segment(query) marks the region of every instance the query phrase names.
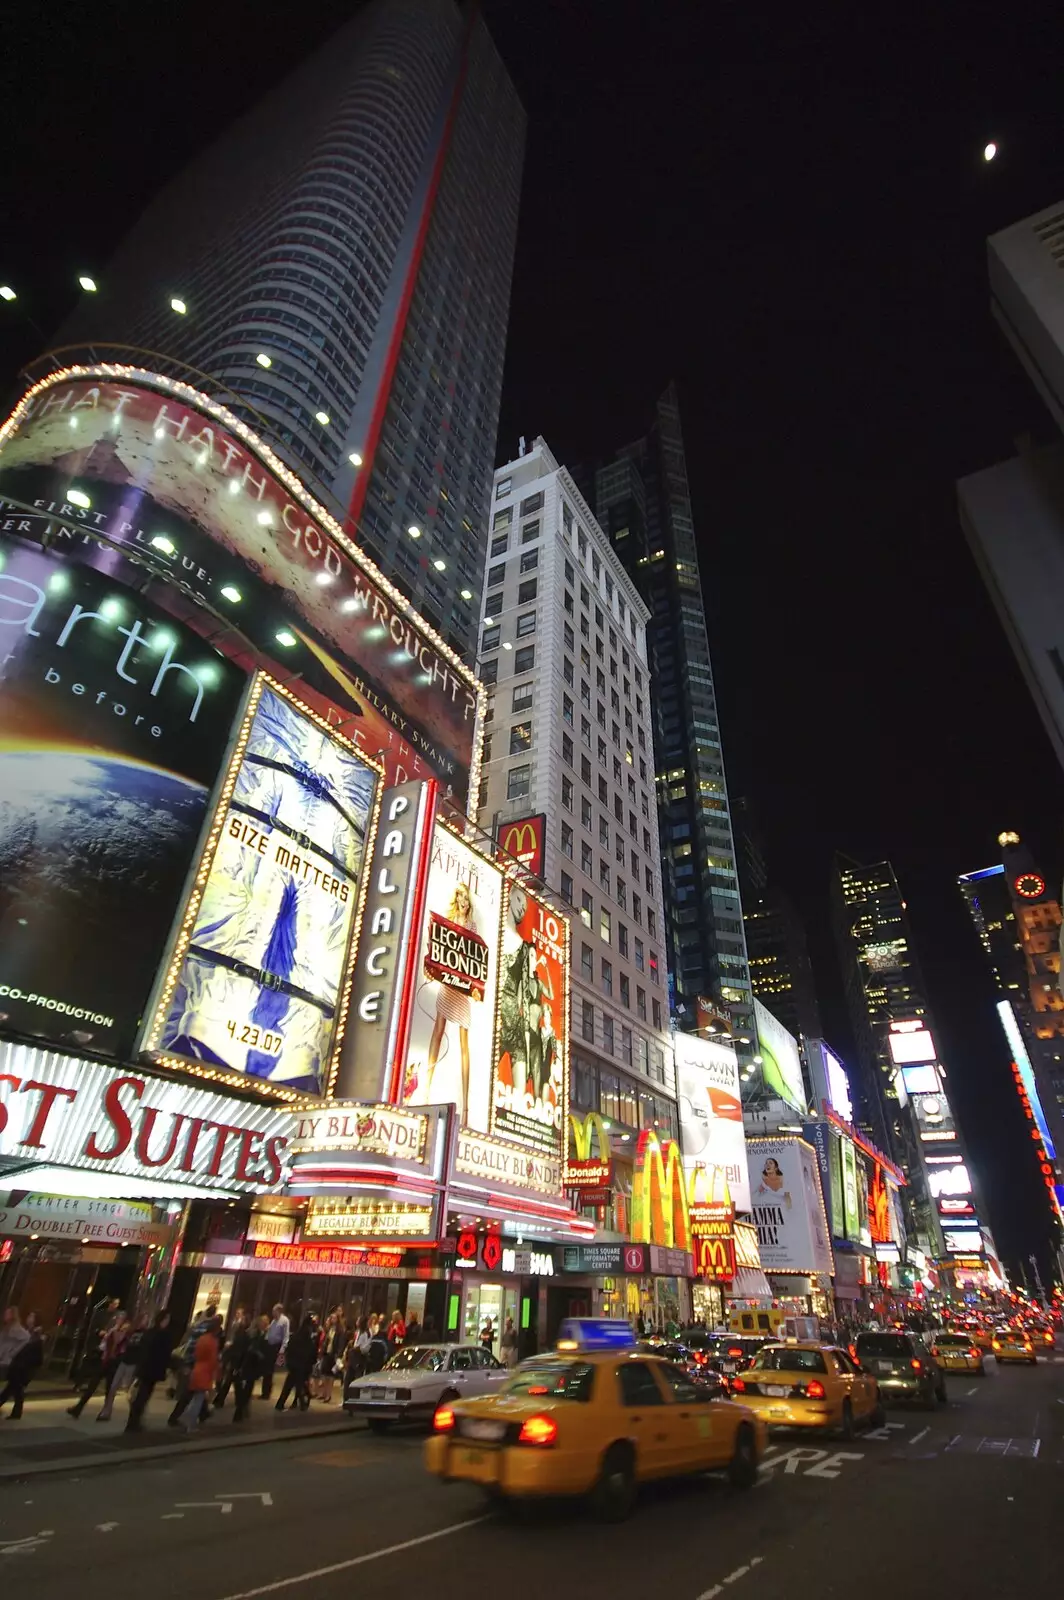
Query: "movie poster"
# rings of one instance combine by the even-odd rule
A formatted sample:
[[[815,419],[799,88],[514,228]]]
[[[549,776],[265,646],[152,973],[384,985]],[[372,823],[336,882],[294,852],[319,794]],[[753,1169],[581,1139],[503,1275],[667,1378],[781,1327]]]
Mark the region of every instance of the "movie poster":
[[[500,870],[438,822],[433,834],[421,947],[414,977],[401,1103],[412,1106],[454,1104],[461,1127],[486,1134],[490,1127],[492,1044],[498,984],[499,943],[503,880]]]
[[[757,1226],[760,1260],[765,1271],[833,1274],[834,1266],[815,1152],[801,1138],[783,1137],[748,1140],[754,1222]]]
[[[146,1047],[310,1094],[322,1093],[339,992],[358,908],[362,869],[379,775],[354,748],[311,719],[274,687],[263,687],[188,942],[177,950],[181,969],[168,980]]]
[[[497,1058],[493,1081],[492,1129],[496,1133],[553,1154],[561,1155],[568,1040],[568,923],[518,881],[508,883],[503,924]]]
[[[64,1045],[122,1057],[130,1054],[199,841],[246,679],[193,632],[103,569],[76,565],[39,547],[0,535],[0,1027]]]

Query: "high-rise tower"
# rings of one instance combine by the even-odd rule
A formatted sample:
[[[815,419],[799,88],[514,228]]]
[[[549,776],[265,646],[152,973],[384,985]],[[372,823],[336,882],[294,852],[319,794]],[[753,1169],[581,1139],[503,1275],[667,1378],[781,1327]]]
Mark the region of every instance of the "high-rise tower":
[[[739,1035],[754,1039],[752,1000],[731,820],[678,401],[674,384],[659,399],[651,431],[581,477],[594,511],[651,612],[648,637],[654,716],[655,756],[669,962],[683,1021],[694,1020],[696,997],[706,995],[727,1007]]]
[[[478,618],[524,144],[524,111],[475,7],[446,0],[375,0],[175,179],[149,207],[62,333],[59,343],[114,342],[171,357],[201,371],[200,387],[221,395],[268,439],[429,621],[458,650],[472,650]]]

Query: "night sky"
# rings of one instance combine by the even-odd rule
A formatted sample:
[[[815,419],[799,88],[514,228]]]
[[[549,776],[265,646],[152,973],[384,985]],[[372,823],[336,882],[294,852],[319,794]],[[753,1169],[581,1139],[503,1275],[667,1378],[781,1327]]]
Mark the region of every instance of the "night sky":
[[[1030,840],[1051,882],[1062,876],[1062,776],[959,531],[953,480],[1012,454],[1018,434],[1048,441],[1053,425],[988,315],[986,234],[1064,197],[1064,120],[1059,112],[1064,13],[1048,0],[1031,0],[1018,12],[960,3],[920,9],[912,27],[886,8],[555,0],[541,5],[486,0],[485,14],[531,117],[498,455],[541,432],[563,461],[610,450],[646,429],[656,396],[673,377],[679,388],[730,788],[750,797],[769,843],[771,867],[806,915],[828,1033],[844,1053],[851,1043],[826,915],[832,853],[892,860],[906,895],[959,1111],[1005,1259],[1044,1251],[1045,1209],[998,1036],[989,982],[955,885],[956,874],[996,861],[996,834],[1008,826]],[[272,30],[252,0],[209,6],[105,8],[24,6],[7,18],[0,60],[0,137],[10,165],[0,277],[20,290],[18,306],[49,331],[72,306],[79,271],[102,276],[110,248],[162,181],[350,14],[350,3],[322,0]],[[17,367],[44,343],[10,306],[0,305],[0,377],[14,392]],[[981,158],[989,138],[1001,148],[992,165]]]

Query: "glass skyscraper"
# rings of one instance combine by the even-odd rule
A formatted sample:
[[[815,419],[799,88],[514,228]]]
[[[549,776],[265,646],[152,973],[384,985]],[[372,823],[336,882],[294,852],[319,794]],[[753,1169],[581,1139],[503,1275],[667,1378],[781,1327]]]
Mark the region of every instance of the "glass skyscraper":
[[[59,343],[115,342],[186,363],[199,371],[201,387],[220,397],[258,429],[453,647],[469,652],[476,638],[525,136],[525,114],[477,10],[448,0],[375,0],[172,182],[149,207],[62,333]]]
[[[752,1002],[731,820],[677,393],[672,383],[659,400],[651,432],[618,451],[614,459],[582,472],[582,483],[598,519],[651,611],[648,635],[654,717],[655,758],[669,961],[680,1023],[694,1022],[696,997],[704,995],[723,1005],[732,1016],[737,1034],[754,1040]]]

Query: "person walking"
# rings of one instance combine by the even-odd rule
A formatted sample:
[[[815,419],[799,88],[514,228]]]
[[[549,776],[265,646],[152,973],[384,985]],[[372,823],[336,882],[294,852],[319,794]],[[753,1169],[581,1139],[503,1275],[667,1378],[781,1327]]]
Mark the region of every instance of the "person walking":
[[[371,1342],[367,1317],[360,1317],[354,1332],[345,1352],[344,1364],[345,1372],[345,1383],[363,1376],[367,1370],[368,1356]]]
[[[400,1347],[406,1337],[406,1325],[401,1312],[397,1309],[392,1312],[385,1335],[390,1354]]]
[[[218,1377],[221,1347],[221,1319],[217,1317],[196,1340],[193,1362],[187,1383],[188,1402],[180,1420],[187,1434],[194,1432],[205,1414],[210,1396]]]
[[[242,1422],[248,1418],[255,1380],[265,1372],[270,1360],[270,1348],[267,1341],[267,1332],[270,1322],[269,1316],[262,1315],[251,1325],[238,1334],[234,1340],[233,1363],[233,1385],[235,1396],[234,1422]]]
[[[104,1336],[120,1313],[121,1303],[117,1297],[108,1297],[100,1301],[91,1315],[84,1343],[77,1363],[75,1387],[79,1388],[88,1380],[92,1368],[98,1366]]]
[[[366,1372],[380,1372],[388,1358],[389,1350],[382,1318],[374,1316],[369,1319],[369,1345],[366,1354]]]
[[[96,1363],[86,1366],[86,1361],[82,1363],[83,1380],[77,1401],[68,1410],[68,1414],[75,1418],[80,1416],[102,1382],[107,1393],[117,1373],[127,1341],[132,1330],[132,1323],[126,1314],[119,1313],[104,1333]],[[107,1420],[102,1414],[96,1420]]]
[[[145,1332],[137,1347],[135,1379],[131,1393],[129,1415],[125,1428],[127,1432],[143,1432],[143,1416],[155,1387],[167,1377],[172,1366],[174,1338],[170,1312],[165,1309],[157,1313],[151,1328]]]
[[[290,1322],[284,1311],[283,1305],[279,1303],[273,1307],[273,1314],[266,1335],[266,1339],[269,1349],[267,1366],[262,1374],[261,1397],[265,1400],[271,1399],[274,1371],[284,1355],[290,1336]]]
[[[508,1316],[500,1340],[500,1347],[501,1357],[504,1365],[509,1368],[513,1367],[517,1362],[518,1336],[514,1325],[512,1316]]]
[[[341,1364],[347,1341],[347,1332],[342,1309],[337,1306],[327,1319],[323,1333],[319,1358],[320,1374],[320,1399],[326,1403],[331,1403],[334,1382],[338,1368]]]
[[[22,1416],[26,1390],[30,1381],[43,1362],[43,1329],[36,1313],[29,1312],[22,1327],[27,1336],[7,1363],[6,1378],[0,1394],[0,1410],[10,1398],[13,1402],[10,1420],[19,1420]]]
[[[4,1310],[0,1326],[0,1378],[8,1379],[11,1363],[30,1337],[29,1331],[22,1322],[19,1307],[9,1306]]]
[[[96,1421],[108,1421],[112,1418],[114,1400],[119,1393],[129,1393],[136,1376],[139,1347],[148,1330],[147,1317],[141,1317],[130,1327],[124,1345],[116,1354],[117,1358],[113,1374],[108,1385],[103,1406]]]
[[[309,1382],[317,1354],[317,1335],[316,1318],[307,1314],[288,1342],[286,1356],[286,1375],[275,1409],[280,1412],[284,1410],[289,1394],[293,1395],[293,1408],[308,1409],[310,1401]]]
[[[495,1334],[490,1316],[485,1321],[481,1330],[479,1342],[482,1347],[490,1353],[493,1351]]]
[[[218,1315],[217,1302],[209,1301],[202,1315],[196,1319],[189,1329],[176,1362],[176,1382],[175,1401],[168,1420],[168,1426],[176,1427],[181,1425],[183,1415],[189,1399],[189,1379],[195,1359],[196,1346],[199,1339],[217,1324],[220,1333],[221,1320]]]
[[[409,1315],[406,1322],[406,1333],[404,1341],[406,1345],[416,1346],[422,1341],[423,1331],[416,1311],[412,1311]]]
[[[246,1351],[250,1320],[247,1310],[241,1306],[236,1312],[223,1346],[221,1360],[221,1374],[213,1400],[213,1409],[223,1409],[234,1380],[235,1370],[234,1347],[241,1352]]]

